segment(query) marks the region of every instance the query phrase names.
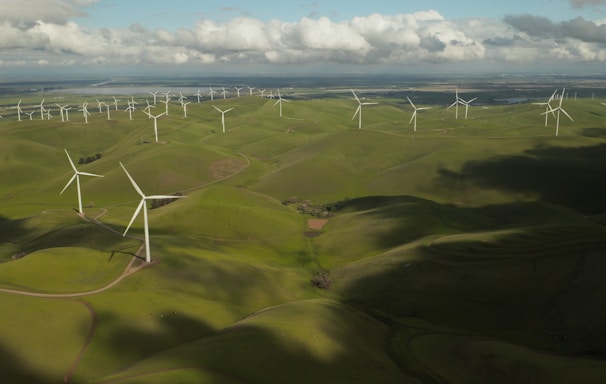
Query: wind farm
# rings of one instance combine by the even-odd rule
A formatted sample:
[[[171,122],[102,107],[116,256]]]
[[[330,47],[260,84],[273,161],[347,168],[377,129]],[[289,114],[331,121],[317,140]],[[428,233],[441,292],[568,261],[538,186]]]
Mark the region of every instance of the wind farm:
[[[606,371],[603,297],[606,293],[603,277],[606,224],[606,183],[602,181],[606,140],[606,87],[598,80],[557,78],[535,84],[524,78],[429,80],[410,77],[361,79],[354,75],[328,78],[234,77],[128,79],[102,86],[26,83],[19,92],[0,92],[0,107],[3,160],[0,164],[0,302],[7,310],[0,318],[0,370],[11,382],[111,382],[266,383],[315,381],[353,383],[592,382]],[[450,108],[455,84],[457,100],[472,104],[468,119],[458,119]],[[52,104],[55,119],[37,119],[43,99],[46,112]],[[226,93],[212,100],[211,88],[249,91]],[[60,119],[61,106],[83,112]],[[124,100],[108,120],[114,101]],[[152,96],[161,94],[157,111]],[[97,99],[99,110],[86,108]],[[566,99],[564,88],[578,97]],[[156,121],[161,117],[161,142]],[[557,120],[558,112],[570,118]]]

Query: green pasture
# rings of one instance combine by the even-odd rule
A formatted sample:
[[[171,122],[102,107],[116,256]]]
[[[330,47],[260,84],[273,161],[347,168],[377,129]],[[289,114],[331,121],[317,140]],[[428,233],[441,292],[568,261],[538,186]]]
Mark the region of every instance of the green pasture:
[[[565,100],[563,105],[575,122],[562,116],[557,138],[552,115],[544,127],[544,106],[473,104],[464,119],[464,107],[446,109],[447,95],[410,93],[417,106],[433,107],[418,113],[416,133],[409,121],[413,110],[401,93],[358,90],[358,96],[379,104],[364,106],[362,130],[352,116],[357,106],[347,86],[337,90],[283,89],[283,118],[273,100],[250,95],[197,103],[190,95],[187,119],[175,98],[169,105],[169,114],[158,119],[159,142],[155,143],[153,123],[142,111],[150,95],[134,95],[138,107],[130,121],[123,95],[120,110],[98,111],[96,99],[113,102],[108,95],[80,95],[44,92],[21,95],[21,107],[29,113],[43,97],[54,115],[50,121],[24,115],[19,123],[14,108],[20,97],[0,98],[0,289],[0,302],[6,314],[0,317],[0,369],[14,382],[75,382],[118,382],[275,383],[312,381],[342,383],[396,382],[401,383],[602,382],[606,374],[603,299],[606,295],[603,214],[606,210],[606,110],[599,100]],[[142,213],[133,223],[126,238],[122,235],[141,199],[118,164],[123,163],[146,195],[183,194],[187,197],[148,211],[152,262],[105,290],[90,294],[119,278],[144,241]],[[67,149],[78,170],[105,177],[80,177],[84,217],[77,215],[76,183],[59,194],[73,174],[63,149]],[[322,229],[310,230],[308,220],[314,217],[297,211],[302,202],[331,210]],[[27,297],[6,289],[39,293],[75,293],[77,298]],[[55,103],[72,105],[68,121],[62,123]],[[88,99],[89,124],[77,109]],[[225,110],[226,133],[214,105]],[[78,164],[79,158],[102,155],[92,163]],[[159,102],[151,113],[163,113],[165,106]],[[329,289],[314,286],[321,277]],[[83,357],[70,367],[85,346]]]

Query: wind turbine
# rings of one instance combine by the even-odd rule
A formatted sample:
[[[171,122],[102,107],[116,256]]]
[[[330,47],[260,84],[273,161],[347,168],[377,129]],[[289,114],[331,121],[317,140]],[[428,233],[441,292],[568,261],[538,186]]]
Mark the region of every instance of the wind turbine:
[[[161,102],[165,103],[165,112],[167,116],[169,113],[168,107],[168,103],[169,103],[171,99],[170,94],[171,91],[169,90],[165,92],[162,92],[163,95],[165,95],[165,100]]]
[[[562,108],[562,104],[564,99],[564,95],[565,89],[564,87],[561,97],[559,99],[559,103],[558,107],[554,108],[549,107],[549,111],[545,112],[544,113],[544,114],[553,113],[557,112],[556,117],[556,129],[555,136],[558,136],[559,130],[560,112],[564,113],[570,120],[574,122],[574,121],[570,115]]]
[[[146,200],[165,199],[170,199],[183,198],[187,196],[163,195],[158,195],[146,196],[120,161],[120,164],[130,181],[134,188],[141,197],[141,200],[132,217],[131,220],[123,234],[124,237],[128,231],[141,210],[143,209],[144,229],[144,236],[146,257],[145,259],[147,263],[151,262],[148,218]]]
[[[236,89],[237,93],[237,97],[240,98],[240,91],[244,88],[233,87]]]
[[[102,113],[102,107],[104,103],[105,105],[105,103],[98,100],[98,99],[94,99],[96,100],[98,105],[99,113]]]
[[[165,104],[165,114],[168,115],[169,110],[168,106],[171,99],[170,96],[167,95],[166,99],[161,101],[161,102]]]
[[[198,97],[197,98],[197,102],[200,103],[200,98],[201,100],[202,94],[200,93],[200,89],[198,89],[196,94],[194,96]]]
[[[103,104],[106,108],[107,114],[107,120],[111,120],[110,113],[110,105],[106,103],[103,102]]]
[[[157,94],[160,92],[157,90],[153,92],[147,92],[153,96],[153,102],[155,106],[157,103]]]
[[[48,120],[52,119],[51,110],[51,108],[47,108],[49,109],[46,109],[46,116],[47,120]]]
[[[462,100],[458,95],[458,89],[457,87],[455,91],[456,93],[455,103],[454,101],[447,109],[449,109],[455,106],[455,119],[458,119],[458,105],[463,104]]]
[[[214,101],[214,97],[213,95],[217,92],[213,90],[212,87],[209,87],[209,95],[211,99],[211,101]]]
[[[184,96],[181,91],[179,91],[180,97],[179,96],[178,100],[182,107],[184,103],[184,101],[187,97]]]
[[[222,91],[221,94],[223,97],[223,99],[226,99],[226,94],[230,92],[226,91],[224,87],[222,87]]]
[[[213,105],[214,108],[222,114],[221,123],[222,121],[222,130],[224,134],[226,132],[225,125],[225,113],[226,113],[234,109],[233,107],[228,109],[224,111]]]
[[[290,102],[289,100],[285,99],[282,98],[280,92],[278,88],[278,99],[274,105],[275,106],[279,104],[279,114],[281,118],[282,116],[282,101]]]
[[[102,175],[92,174],[93,173],[82,172],[78,171],[78,170],[73,162],[70,157],[68,151],[64,149],[71,166],[74,171],[74,175],[72,177],[68,182],[60,193],[61,195],[75,179],[77,188],[78,200],[78,211],[80,215],[83,215],[80,184],[79,177],[81,175],[86,176],[103,177]]]
[[[258,90],[259,93],[261,93],[261,97],[264,97],[264,93],[266,92],[266,89],[262,89],[264,90]]]
[[[354,97],[358,103],[358,107],[355,112],[351,120],[355,119],[356,115],[360,116],[359,117],[359,129],[361,129],[362,125],[362,106],[365,105],[374,105],[379,103],[373,103],[365,102],[367,103],[362,103],[352,88],[351,92],[353,93]]]
[[[552,110],[551,104],[550,104],[554,99],[555,98],[557,93],[557,89],[556,89],[548,100],[547,102],[541,103],[532,103],[535,105],[544,105],[546,106],[545,117],[545,127],[547,126],[548,122],[548,118],[550,110]],[[555,115],[554,116],[556,115],[552,112],[551,113]]]
[[[21,121],[21,113],[23,113],[23,111],[20,106],[22,100],[20,99],[17,105],[13,107],[10,108],[15,109],[17,110],[18,120],[19,121]]]
[[[465,119],[467,119],[468,115],[468,108],[471,102],[475,101],[478,98],[476,97],[467,101],[461,98],[460,101],[464,106],[465,104]]]
[[[132,111],[134,111],[136,109],[134,105],[135,104],[130,101],[128,101],[128,107],[124,110],[129,112],[129,119],[132,120]]]
[[[187,103],[183,103],[182,105],[184,113],[184,118],[187,118],[187,105],[191,103],[192,102],[185,102]]]
[[[417,111],[431,109],[431,107],[423,107],[417,108],[411,100],[411,99],[407,97],[407,99],[412,107],[413,107],[414,111],[410,120],[409,123],[410,125],[414,120],[414,132],[416,132],[417,122]]]
[[[253,90],[256,88],[254,87],[247,86],[247,87],[249,90],[249,95],[252,96],[253,96]]]
[[[66,105],[62,106],[56,103],[56,104],[60,109],[61,122],[69,121],[68,110],[72,108],[67,106],[69,105]],[[66,116],[67,114],[67,118],[66,120]]]
[[[163,112],[158,115],[154,116],[149,113],[147,113],[149,117],[154,119],[154,126],[155,138],[156,144],[158,141],[158,132],[157,119],[167,113]]]
[[[85,101],[84,103],[83,101],[82,109],[78,110],[82,112],[83,112],[83,116],[87,125],[88,122],[88,117],[90,114],[90,113],[87,108],[88,104],[89,103]]]
[[[26,115],[28,115],[30,120],[33,120],[33,114],[37,111],[33,111],[29,112],[25,112]]]
[[[42,99],[41,103],[39,105],[35,105],[40,107],[40,112],[41,120],[44,120],[44,112],[46,112],[46,109],[45,109],[43,104],[45,100],[46,99]]]
[[[118,99],[114,96],[112,96],[114,100],[113,104],[115,107],[116,112],[118,109],[118,102],[122,100]]]

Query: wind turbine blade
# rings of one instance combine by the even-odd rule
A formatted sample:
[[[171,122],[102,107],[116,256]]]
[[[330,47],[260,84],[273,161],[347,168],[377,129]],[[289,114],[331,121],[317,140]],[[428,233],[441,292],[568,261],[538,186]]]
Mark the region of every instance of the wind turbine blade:
[[[411,119],[410,119],[409,123],[410,125],[415,118],[416,116],[416,110],[415,110],[412,115]]]
[[[170,195],[154,195],[150,196],[146,196],[145,199],[173,199],[184,198],[188,196]]]
[[[356,110],[352,118],[352,120],[355,119],[355,118],[358,114],[360,112],[362,105],[361,107],[361,103]]]
[[[65,148],[64,150],[71,165],[71,166],[76,173],[78,172],[78,171],[75,165],[71,159],[69,155],[69,154]]]
[[[476,100],[478,98],[476,97],[466,102],[468,104]]]
[[[213,107],[214,108],[218,111],[222,113],[223,113],[223,111],[214,105],[212,105]]]
[[[75,180],[78,175],[78,173],[74,173],[74,175],[70,179],[62,190],[61,189],[60,195],[66,190],[71,183]]]
[[[351,91],[353,94],[353,95],[358,102],[359,104],[360,102],[360,101],[353,89],[351,89]]]
[[[78,174],[86,176],[100,177],[104,177],[103,175],[99,175],[91,173],[83,172],[78,172]]]
[[[459,101],[456,101],[452,103],[447,109],[449,109],[456,105],[458,102]]]
[[[137,192],[141,197],[145,198],[145,195],[136,183],[132,177],[128,172],[122,163],[120,161],[120,164],[127,176],[131,182],[131,183]]]
[[[416,110],[416,108],[414,104],[409,97],[406,97],[412,107]]]
[[[563,109],[560,108],[560,111],[566,115],[571,121],[574,121],[572,117]]]
[[[126,229],[123,234],[124,237],[128,231],[136,218],[141,210],[144,206],[145,204],[145,198],[142,198],[139,204]]]
[[[234,107],[230,108],[223,112],[226,113],[234,109]]]

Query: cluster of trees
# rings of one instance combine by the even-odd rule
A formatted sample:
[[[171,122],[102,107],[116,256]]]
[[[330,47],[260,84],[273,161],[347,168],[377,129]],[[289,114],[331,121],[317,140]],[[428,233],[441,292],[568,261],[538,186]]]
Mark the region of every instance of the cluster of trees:
[[[158,200],[153,199],[151,205],[151,209],[159,208],[163,206],[171,203],[177,199],[156,199]],[[176,196],[182,196],[182,193],[178,192],[177,192],[172,195]]]
[[[313,204],[310,200],[304,200],[299,203],[297,196],[293,196],[281,202],[283,205],[298,204],[297,211],[302,214],[308,214],[318,218],[325,218],[332,217],[336,211],[341,208],[340,202],[336,202],[318,205]]]
[[[87,156],[86,158],[80,157],[78,163],[81,164],[87,164],[100,159],[102,156],[102,154],[98,153],[93,156]]]

